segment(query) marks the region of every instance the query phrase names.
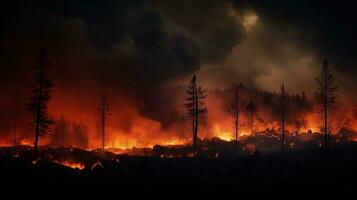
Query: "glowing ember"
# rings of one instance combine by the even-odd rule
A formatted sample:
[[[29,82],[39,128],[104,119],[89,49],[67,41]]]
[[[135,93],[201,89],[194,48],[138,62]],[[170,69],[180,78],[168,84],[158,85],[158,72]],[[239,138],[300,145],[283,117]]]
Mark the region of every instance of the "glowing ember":
[[[73,169],[79,169],[81,170],[85,168],[85,165],[81,163],[74,162],[68,161],[61,161],[63,162],[59,161],[55,161],[55,163],[61,164],[61,165],[72,168]]]

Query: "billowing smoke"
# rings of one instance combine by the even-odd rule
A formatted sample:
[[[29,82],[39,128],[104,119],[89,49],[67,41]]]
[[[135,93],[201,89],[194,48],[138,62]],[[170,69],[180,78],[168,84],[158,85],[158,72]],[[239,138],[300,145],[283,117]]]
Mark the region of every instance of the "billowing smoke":
[[[185,90],[183,86],[188,82],[192,74],[197,73],[199,84],[207,88],[226,88],[235,80],[254,88],[277,91],[280,84],[283,80],[291,93],[301,93],[303,89],[311,96],[314,90],[314,76],[320,67],[323,57],[331,58],[331,63],[336,63],[338,79],[346,86],[341,92],[343,99],[350,99],[347,94],[354,89],[355,82],[347,74],[353,74],[353,61],[350,50],[354,41],[342,44],[334,38],[354,38],[354,30],[343,31],[344,35],[337,29],[332,29],[324,21],[336,17],[333,21],[338,27],[347,28],[356,22],[346,12],[340,19],[336,12],[308,2],[304,4],[287,2],[276,7],[275,1],[217,1],[213,0],[177,1],[112,0],[103,2],[97,1],[42,1],[30,2],[23,0],[5,0],[0,3],[1,14],[0,51],[0,110],[0,135],[8,135],[14,131],[15,121],[20,135],[32,137],[29,121],[30,116],[24,105],[28,97],[26,85],[31,79],[31,65],[34,61],[39,49],[45,48],[52,63],[50,75],[55,85],[53,96],[50,106],[50,113],[57,119],[62,115],[71,122],[88,125],[88,133],[95,136],[97,132],[96,107],[99,97],[104,93],[108,95],[112,114],[109,124],[113,137],[119,137],[122,146],[125,139],[127,144],[139,145],[126,136],[131,133],[138,141],[143,137],[154,138],[152,143],[156,142],[158,133],[163,138],[189,138],[190,133],[175,122],[180,121]],[[142,131],[136,127],[144,127]]]
[[[108,93],[113,113],[111,124],[129,132],[138,117],[150,121],[155,121],[165,127],[167,123],[167,115],[177,111],[175,97],[175,86],[169,82],[181,79],[198,71],[202,63],[218,62],[224,59],[241,39],[242,26],[233,19],[226,11],[231,4],[215,1],[173,2],[157,1],[108,1],[104,2],[72,1],[50,2],[44,1],[30,2],[20,1],[1,1],[1,44],[0,48],[1,62],[1,88],[2,92],[1,103],[2,134],[8,134],[13,131],[13,125],[16,120],[23,129],[18,131],[26,135],[30,131],[27,112],[24,107],[28,94],[25,86],[31,79],[31,65],[36,58],[38,49],[45,48],[51,61],[51,76],[55,85],[53,97],[50,106],[50,112],[57,118],[62,114],[74,121],[82,120],[95,125],[95,111],[97,100],[102,93]]]

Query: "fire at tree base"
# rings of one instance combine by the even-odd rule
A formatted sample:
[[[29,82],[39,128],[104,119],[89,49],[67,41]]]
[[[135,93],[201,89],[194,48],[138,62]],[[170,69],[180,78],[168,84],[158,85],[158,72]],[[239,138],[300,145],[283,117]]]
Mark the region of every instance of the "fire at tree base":
[[[227,142],[218,139],[207,141],[199,141],[200,149],[196,154],[191,154],[192,146],[171,147],[157,146],[151,149],[133,149],[131,154],[117,154],[108,151],[96,150],[89,151],[75,148],[54,148],[42,146],[39,152],[37,161],[33,159],[33,149],[28,146],[4,147],[0,149],[0,176],[3,182],[20,187],[30,187],[34,181],[40,185],[89,186],[104,186],[124,188],[161,188],[181,186],[186,188],[193,185],[197,188],[214,188],[218,189],[228,187],[239,189],[273,189],[279,187],[289,188],[302,187],[309,189],[320,187],[339,188],[351,188],[350,182],[357,179],[356,169],[357,165],[357,142],[341,142],[333,145],[328,149],[322,147],[314,146],[297,149],[292,149],[265,151],[246,152],[242,150],[238,152],[234,151],[234,142]]]

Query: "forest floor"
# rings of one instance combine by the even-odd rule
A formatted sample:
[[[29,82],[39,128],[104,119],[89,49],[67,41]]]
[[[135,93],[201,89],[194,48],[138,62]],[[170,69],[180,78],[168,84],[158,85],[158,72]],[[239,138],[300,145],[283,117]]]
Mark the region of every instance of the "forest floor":
[[[29,147],[18,147],[18,149],[0,148],[0,173],[1,181],[24,186],[32,184],[36,182],[44,184],[89,185],[104,185],[113,184],[117,186],[150,188],[169,187],[176,187],[184,188],[190,185],[209,188],[230,187],[245,189],[276,189],[280,187],[289,188],[314,188],[324,186],[331,188],[354,189],[356,184],[351,184],[357,180],[357,143],[351,143],[332,147],[328,150],[322,148],[306,149],[267,153],[257,152],[251,155],[246,155],[231,157],[207,157],[203,156],[187,157],[165,158],[158,156],[137,156],[119,155],[108,152],[90,151],[68,148],[49,148],[40,152],[41,159],[34,161],[30,158],[33,153]]]

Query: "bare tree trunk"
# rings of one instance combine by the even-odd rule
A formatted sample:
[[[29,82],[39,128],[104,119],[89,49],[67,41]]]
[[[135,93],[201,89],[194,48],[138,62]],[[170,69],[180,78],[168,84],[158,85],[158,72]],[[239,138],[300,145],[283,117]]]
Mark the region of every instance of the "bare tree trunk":
[[[321,107],[324,117],[323,115],[324,124],[323,122],[324,130],[324,147],[327,148],[331,145],[330,142],[330,136],[331,134],[329,128],[329,119],[328,121],[329,108],[335,104],[336,102],[337,95],[336,94],[337,89],[338,91],[338,86],[335,81],[335,78],[332,72],[332,70],[329,66],[326,57],[323,61],[323,66],[322,70],[319,75],[315,78],[317,82],[318,86],[318,90],[316,94],[317,100],[321,103],[322,101],[322,107]]]
[[[194,124],[196,124],[195,120],[196,122],[195,115],[196,117],[195,109],[196,105],[195,107],[195,83],[193,83],[193,90],[192,97],[193,101],[192,108],[192,135],[193,149],[194,153],[196,151],[196,147],[195,134],[196,131],[195,130],[196,125]]]
[[[103,117],[102,122],[102,149],[104,152],[105,148],[105,122],[106,118],[105,114],[105,110],[103,108],[102,119]]]
[[[285,138],[285,91],[284,84],[282,84],[281,89],[281,98],[282,114],[281,131],[281,150],[284,150]]]
[[[186,108],[189,110],[189,114],[192,119],[192,144],[193,152],[197,152],[198,129],[199,119],[199,115],[207,112],[207,108],[205,108],[203,100],[206,96],[204,96],[204,94],[205,90],[201,90],[201,87],[198,87],[196,83],[196,76],[194,75],[190,83],[190,86],[188,87],[187,94],[189,94],[188,98],[186,98],[187,104],[185,104]]]
[[[327,93],[328,91],[327,80],[328,82],[327,75],[328,77],[327,71],[327,67],[324,66],[324,77],[325,75],[324,82],[324,123],[325,139],[325,147],[327,148],[329,146],[328,129],[328,122],[327,124],[328,118],[327,111],[328,97]]]
[[[239,131],[238,133],[239,127],[239,117],[238,102],[239,104],[238,95],[238,86],[236,86],[235,91],[235,139],[236,147],[236,151],[238,151],[238,143]]]
[[[250,130],[252,136],[253,133],[253,112],[250,112]]]
[[[14,148],[15,147],[17,143],[17,138],[16,140],[17,135],[16,137],[17,133],[17,119],[15,119],[14,126],[14,131],[13,144]]]
[[[195,103],[195,129],[194,134],[195,132],[194,141],[194,152],[197,152],[197,141],[198,125],[198,108],[199,110],[198,105],[198,100],[197,87],[195,83],[194,87]]]
[[[239,135],[238,130],[238,113],[236,113],[235,120],[235,140],[236,146],[235,144],[236,147],[237,152],[238,150],[238,133]]]
[[[34,151],[35,155],[35,159],[39,158],[38,157],[38,144],[40,128],[40,122],[41,108],[42,90],[42,77],[40,80],[39,87],[39,91],[37,104],[36,113],[36,123],[35,138]],[[42,67],[41,65],[40,73],[42,76]]]
[[[105,136],[106,126],[105,128],[106,124],[106,117],[107,101],[105,96],[103,96],[102,99],[102,117],[101,115],[102,119],[101,122],[102,122],[101,126],[102,130],[102,149],[104,152],[105,148]]]

